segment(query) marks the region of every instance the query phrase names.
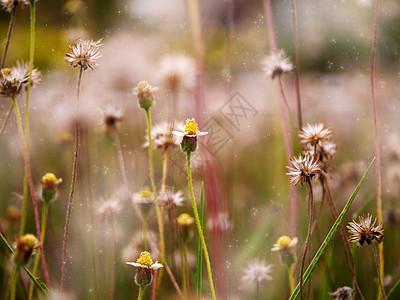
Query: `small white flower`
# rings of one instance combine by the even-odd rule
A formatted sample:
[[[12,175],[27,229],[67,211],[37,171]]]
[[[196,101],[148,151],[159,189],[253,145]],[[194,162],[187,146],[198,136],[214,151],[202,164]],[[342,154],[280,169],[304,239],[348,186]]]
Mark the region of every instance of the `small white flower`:
[[[294,247],[297,245],[298,239],[299,238],[295,237],[293,239],[289,239],[291,238],[287,236],[282,236],[280,237],[279,237],[276,244],[274,244],[271,250],[272,251],[279,251],[293,248]]]
[[[136,262],[127,262],[125,263],[139,268],[140,268],[156,270],[162,267],[163,267],[163,265],[157,261],[154,264],[150,256],[150,253],[146,251],[143,251],[140,256],[137,260]]]
[[[186,120],[186,123],[184,127],[180,129],[182,130],[180,131],[172,131],[172,132],[174,135],[183,137],[184,136],[190,137],[194,137],[206,135],[209,133],[207,132],[202,132],[198,130],[198,124],[196,123],[194,118],[190,118]]]
[[[150,204],[154,202],[155,198],[153,193],[147,189],[142,189],[142,190],[132,195],[132,200],[134,204]]]

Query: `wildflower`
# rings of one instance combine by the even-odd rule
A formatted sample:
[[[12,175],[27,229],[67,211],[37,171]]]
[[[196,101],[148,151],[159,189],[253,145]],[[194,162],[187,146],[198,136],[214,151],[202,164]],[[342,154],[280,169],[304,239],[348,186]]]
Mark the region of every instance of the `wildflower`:
[[[195,221],[193,217],[186,213],[183,213],[179,215],[177,219],[177,222],[181,229],[189,228],[194,222]]]
[[[23,74],[20,72],[14,67],[12,68],[4,68],[0,70],[0,95],[11,97],[15,97],[16,95],[20,94],[23,87],[27,84],[28,80],[28,74]]]
[[[299,134],[301,144],[305,145],[309,144],[314,147],[315,146],[320,143],[324,141],[326,141],[331,137],[332,133],[331,129],[327,128],[324,128],[324,124],[323,123],[320,123],[316,124],[308,124],[302,128],[302,129]]]
[[[6,216],[5,218],[8,224],[11,225],[15,225],[19,223],[21,214],[20,211],[20,210],[17,206],[11,205],[7,207],[6,212]]]
[[[154,264],[150,256],[150,253],[146,251],[142,251],[140,256],[137,260],[136,262],[126,262],[127,264],[132,265],[138,268],[135,277],[135,282],[138,286],[143,287],[148,286],[146,285],[152,284],[151,283],[153,279],[153,271],[163,267],[163,265],[162,264],[157,262],[157,260]]]
[[[158,90],[158,86],[153,88],[147,81],[140,81],[137,86],[137,87],[134,88],[134,95],[137,95],[139,100],[139,106],[144,109],[147,110],[154,104],[154,97],[153,93]]]
[[[41,178],[40,182],[42,190],[41,196],[42,194],[42,199],[48,203],[49,202],[55,199],[57,194],[57,187],[62,181],[61,177],[57,179],[57,177],[52,173],[47,173]]]
[[[39,245],[37,238],[32,234],[25,234],[24,236],[18,237],[15,238],[16,248],[14,252],[13,260],[16,265],[20,267],[25,265],[28,263],[29,259],[35,251],[36,249]]]
[[[168,55],[161,60],[160,65],[158,71],[158,75],[161,82],[170,90],[176,94],[180,89],[185,89],[189,90],[193,89],[195,85],[196,75],[196,67],[192,58],[184,55]]]
[[[134,194],[132,196],[132,201],[134,205],[140,205],[143,210],[143,214],[147,215],[149,211],[155,200],[154,194],[147,188],[145,188]]]
[[[102,111],[103,113],[103,123],[105,127],[107,135],[108,134],[115,132],[117,128],[117,124],[118,122],[122,122],[123,118],[123,114],[122,110],[118,109],[119,110],[114,109],[112,106],[108,106]]]
[[[294,157],[290,160],[294,167],[288,166],[287,167],[290,172],[285,174],[290,176],[290,183],[294,185],[300,184],[302,185],[306,182],[311,182],[312,178],[320,172],[321,168],[320,163],[314,159],[314,157],[307,152],[303,158],[300,154],[298,158]]]
[[[179,227],[181,235],[183,241],[186,242],[192,237],[193,232],[190,230],[195,221],[195,219],[188,214],[187,213],[183,213],[179,215],[177,219],[177,223]]]
[[[122,205],[121,201],[117,198],[110,198],[105,200],[101,199],[99,203],[98,202],[97,211],[98,215],[103,219],[109,218],[119,213],[122,209]]]
[[[277,244],[274,244],[272,249],[270,250],[273,251],[278,251],[289,250],[296,246],[298,241],[298,238],[296,237],[292,239],[290,237],[286,236],[282,236],[280,237],[279,237],[276,243]]]
[[[243,269],[244,276],[243,274],[242,278],[242,281],[246,283],[260,283],[263,281],[269,281],[273,279],[270,275],[272,271],[272,265],[270,264],[266,264],[266,262],[264,261],[256,260],[250,263],[249,263],[248,267]]]
[[[101,39],[96,42],[92,40],[86,40],[78,39],[75,46],[69,46],[72,53],[66,53],[65,60],[75,67],[80,66],[85,70],[88,68],[93,69],[97,64],[97,60],[101,57],[100,52],[101,43],[102,39]]]
[[[349,287],[346,286],[339,288],[334,292],[328,294],[334,298],[334,300],[348,300],[352,299],[352,289]]]
[[[30,67],[29,63],[25,63],[22,61],[17,61],[17,63],[16,67],[12,67],[15,73],[19,74],[17,77],[23,78],[28,77],[29,80],[29,77]],[[32,70],[31,81],[31,87],[35,86],[40,85],[42,81],[41,77],[41,73],[37,68],[33,68]],[[27,85],[25,85],[25,88],[27,88]]]
[[[1,4],[2,8],[8,12],[12,12],[13,8],[19,6],[22,8],[29,5],[29,0],[1,0]]]
[[[206,132],[202,132],[198,130],[198,124],[196,123],[194,118],[190,118],[186,120],[186,123],[184,127],[181,131],[174,131],[172,132],[174,135],[183,137],[181,144],[181,148],[183,152],[188,153],[194,152],[196,150],[197,146],[197,136],[201,136],[209,134]]]
[[[181,207],[183,204],[184,199],[183,196],[183,192],[181,191],[177,191],[175,194],[173,188],[166,188],[166,189],[163,195],[159,197],[159,200],[163,202],[168,210],[169,210],[173,209],[177,207]]]
[[[291,249],[295,247],[297,245],[298,239],[297,237],[296,237],[292,239],[290,237],[286,236],[281,236],[273,246],[271,250],[272,251],[279,251],[281,262],[289,267],[294,263],[296,259],[294,254]]]
[[[267,78],[271,78],[274,79],[276,75],[277,76],[279,77],[285,73],[289,73],[292,71],[293,67],[292,63],[291,63],[289,58],[288,58],[283,50],[282,50],[277,53],[272,53],[263,60],[262,64],[262,68]]]
[[[384,229],[381,223],[378,226],[374,227],[376,221],[376,217],[373,223],[372,220],[372,215],[368,214],[366,219],[363,214],[363,216],[359,216],[359,223],[355,222],[354,220],[347,225],[350,234],[353,234],[348,238],[349,242],[357,243],[356,244],[357,247],[363,246],[365,242],[369,245],[375,240],[376,242],[381,243],[384,237]]]
[[[153,127],[151,131],[151,135],[152,145],[154,149],[158,149],[164,151],[170,148],[171,147],[179,146],[179,143],[177,138],[172,133],[172,127],[176,127],[171,124],[167,122],[163,122],[154,126]],[[149,146],[148,136],[146,133],[146,141],[144,145],[142,146],[147,147]]]

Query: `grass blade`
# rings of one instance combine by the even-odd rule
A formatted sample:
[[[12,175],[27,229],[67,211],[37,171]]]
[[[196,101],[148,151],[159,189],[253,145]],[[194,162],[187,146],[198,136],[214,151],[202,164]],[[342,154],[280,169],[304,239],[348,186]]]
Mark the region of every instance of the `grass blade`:
[[[196,293],[199,297],[200,295],[201,290],[202,272],[202,248],[200,236],[199,235],[198,242],[197,260],[196,275]],[[204,184],[202,184],[201,192],[200,205],[200,210],[199,215],[201,227],[203,230],[203,213],[204,209],[203,194]]]
[[[328,233],[324,241],[321,245],[310,264],[305,272],[303,276],[303,286],[306,284],[316,266],[334,235],[348,210],[359,191],[363,183],[375,160],[375,157],[371,162],[368,168],[364,174],[362,178],[340,214]],[[289,300],[293,300],[299,297],[300,288],[300,284],[298,284],[289,299]]]
[[[399,279],[392,289],[390,291],[387,296],[387,298],[388,300],[393,298],[393,299],[399,299],[400,297],[400,279]],[[397,298],[394,298],[395,297],[397,296]]]

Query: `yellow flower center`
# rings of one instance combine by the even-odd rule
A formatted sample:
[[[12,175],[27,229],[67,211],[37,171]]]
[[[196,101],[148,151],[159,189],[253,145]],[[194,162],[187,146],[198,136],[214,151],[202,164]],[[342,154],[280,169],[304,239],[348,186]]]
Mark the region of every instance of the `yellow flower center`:
[[[19,239],[19,243],[20,245],[24,245],[25,249],[34,249],[38,247],[38,241],[36,237],[32,234],[25,234]]]
[[[282,248],[288,248],[291,241],[291,239],[287,236],[282,236],[278,238],[277,244]]]
[[[46,173],[42,178],[42,183],[48,185],[56,185],[58,180],[57,179],[55,175],[56,174],[50,173]]]
[[[145,81],[140,81],[137,86],[138,91],[141,92],[145,91],[146,87],[150,86],[149,85],[149,83],[148,82],[144,80]]]
[[[139,258],[136,262],[139,264],[146,266],[150,268],[153,264],[153,262],[150,256],[150,253],[145,251],[143,252],[141,252],[141,254]]]
[[[147,190],[141,190],[139,193],[141,198],[144,199],[152,198],[153,194],[151,191]]]
[[[5,75],[10,75],[11,73],[11,69],[9,68],[5,68],[1,69],[1,72]]]
[[[182,213],[177,219],[178,224],[181,226],[189,226],[193,224],[194,223],[194,219],[188,214],[186,213]]]
[[[196,134],[198,130],[198,126],[194,119],[194,118],[190,119],[187,119],[184,130],[189,135],[196,135]]]

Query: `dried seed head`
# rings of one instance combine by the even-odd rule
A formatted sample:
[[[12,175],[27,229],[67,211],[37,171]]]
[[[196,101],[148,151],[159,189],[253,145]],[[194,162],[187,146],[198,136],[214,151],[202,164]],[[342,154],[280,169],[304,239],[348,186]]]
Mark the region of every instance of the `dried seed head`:
[[[334,300],[351,300],[352,298],[352,289],[349,287],[346,286],[339,288],[334,292],[328,294],[334,298]]]
[[[23,74],[18,70],[14,67],[12,68],[4,68],[0,70],[0,95],[6,96],[9,97],[14,97],[19,94],[21,93],[23,87],[27,85],[28,79],[28,74]]]
[[[169,210],[173,209],[177,207],[181,207],[183,204],[184,199],[183,196],[183,192],[178,190],[175,194],[174,192],[174,188],[170,187],[172,188],[166,188],[166,189],[163,195],[160,195],[159,200],[163,202],[167,209]]]
[[[314,159],[312,155],[307,152],[303,158],[300,154],[298,158],[294,157],[290,160],[293,166],[287,166],[289,172],[285,174],[290,176],[290,183],[294,185],[300,184],[302,185],[306,182],[311,182],[312,178],[316,175],[320,173],[321,167],[320,163]]]
[[[2,8],[8,12],[13,12],[11,11],[15,8],[13,7],[18,7],[24,8],[24,7],[29,5],[30,4],[29,0],[1,0],[1,4]]]
[[[276,75],[277,76],[279,77],[286,73],[290,73],[292,71],[293,67],[292,63],[291,63],[289,58],[288,58],[283,50],[282,50],[277,53],[272,53],[268,56],[262,61],[262,68],[266,77],[274,79]]]
[[[305,147],[309,144],[313,147],[323,142],[328,140],[331,137],[332,133],[331,129],[327,128],[324,128],[324,124],[323,123],[319,123],[317,124],[308,124],[302,128],[302,129],[299,134],[301,144],[302,143]]]
[[[162,122],[152,127],[151,134],[152,145],[153,149],[157,149],[163,151],[164,151],[172,147],[178,147],[180,144],[176,136],[172,134],[174,127],[181,127],[182,124],[173,125],[168,122]],[[146,141],[142,147],[149,147],[148,137],[147,133],[145,137]]]
[[[102,39],[101,39],[96,42],[92,40],[86,40],[78,39],[75,45],[69,47],[72,53],[66,53],[65,60],[75,67],[80,66],[85,70],[88,68],[93,69],[97,64],[97,60],[101,57],[100,50]]]
[[[97,207],[96,207],[98,215],[99,215],[101,219],[105,219],[110,218],[118,214],[122,209],[122,204],[119,198],[110,198],[105,200],[101,199],[98,203]]]
[[[116,109],[109,105],[102,111],[103,115],[103,124],[106,130],[106,133],[109,134],[113,133],[117,129],[117,125],[118,123],[123,121],[123,113],[121,109],[116,110]]]
[[[359,217],[359,223],[355,222],[354,220],[347,225],[348,230],[351,235],[348,240],[351,242],[356,243],[357,247],[363,246],[365,242],[369,245],[375,240],[377,243],[381,243],[384,237],[384,229],[381,223],[375,227],[376,218],[372,223],[372,215],[368,214],[366,219],[364,215]]]

